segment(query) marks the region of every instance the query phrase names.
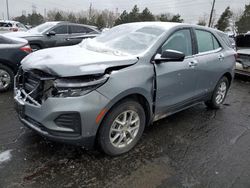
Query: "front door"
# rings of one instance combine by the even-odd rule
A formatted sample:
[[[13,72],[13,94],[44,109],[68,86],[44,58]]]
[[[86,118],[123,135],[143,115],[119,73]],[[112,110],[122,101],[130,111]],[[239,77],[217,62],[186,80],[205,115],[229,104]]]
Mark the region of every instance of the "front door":
[[[69,34],[69,32],[68,25],[64,24],[66,25],[60,25],[53,29],[52,31],[56,32],[55,33],[55,35],[48,36],[50,41],[51,46],[50,47],[66,46],[70,45],[70,41],[68,40]]]
[[[163,62],[159,64],[155,64],[156,74],[156,82],[157,86],[156,99],[156,115],[168,113],[168,111],[172,111],[177,110],[186,104],[194,97],[195,93],[197,79],[196,68],[197,62],[192,56],[193,52],[192,43],[192,39],[190,29],[183,29],[177,31],[168,38],[161,48],[160,52],[167,50],[174,50],[182,52],[186,55],[184,61],[176,62]]]

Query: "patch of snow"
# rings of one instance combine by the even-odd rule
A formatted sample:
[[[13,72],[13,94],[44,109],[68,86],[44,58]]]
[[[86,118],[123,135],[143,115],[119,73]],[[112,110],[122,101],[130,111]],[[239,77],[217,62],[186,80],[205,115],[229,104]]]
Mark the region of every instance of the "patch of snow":
[[[13,150],[7,150],[5,151],[0,153],[0,165],[3,163],[8,161],[11,160],[12,154],[11,156],[11,151]]]

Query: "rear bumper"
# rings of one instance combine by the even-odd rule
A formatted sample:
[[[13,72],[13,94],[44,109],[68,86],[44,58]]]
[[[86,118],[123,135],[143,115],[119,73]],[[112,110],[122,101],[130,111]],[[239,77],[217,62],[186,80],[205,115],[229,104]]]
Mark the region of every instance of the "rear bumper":
[[[241,63],[236,63],[235,73],[241,75],[250,76],[250,67],[246,68],[245,69]]]

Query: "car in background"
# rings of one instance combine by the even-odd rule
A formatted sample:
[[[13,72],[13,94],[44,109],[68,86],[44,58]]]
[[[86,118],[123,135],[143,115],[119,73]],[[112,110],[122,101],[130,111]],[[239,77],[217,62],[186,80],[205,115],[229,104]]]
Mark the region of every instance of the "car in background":
[[[114,156],[119,155],[129,151],[134,147],[141,137],[145,127],[153,122],[197,104],[203,102],[210,108],[218,109],[224,102],[234,76],[235,58],[236,52],[224,42],[220,36],[221,32],[204,27],[186,24],[162,22],[137,22],[117,26],[92,39],[83,40],[81,44],[72,46],[47,49],[34,52],[25,58],[15,80],[15,99],[19,117],[22,123],[39,134],[52,140],[84,146],[91,149],[97,143],[105,153]]]
[[[0,35],[0,92],[6,91],[12,88],[13,88],[14,79],[14,75],[16,74],[21,62],[24,57],[28,55],[31,51],[31,49],[29,45],[27,40],[23,39],[15,38],[3,37],[5,36]]]
[[[89,38],[93,38],[100,34],[100,31],[97,30],[96,27],[92,26],[72,23],[66,22],[47,22],[31,29],[26,32],[9,33],[5,35],[7,36],[18,37],[28,40],[30,45],[33,50],[34,51],[45,48],[55,47],[62,46],[67,46],[74,45],[79,43],[84,39]]]
[[[6,20],[0,20],[0,32],[1,34],[11,32],[25,31],[29,30],[28,29],[25,25],[21,23],[16,21]]]
[[[250,76],[250,33],[246,33],[248,34],[242,34],[237,36],[236,39],[236,45],[238,57],[237,58],[236,68],[235,72],[238,74],[249,76]]]

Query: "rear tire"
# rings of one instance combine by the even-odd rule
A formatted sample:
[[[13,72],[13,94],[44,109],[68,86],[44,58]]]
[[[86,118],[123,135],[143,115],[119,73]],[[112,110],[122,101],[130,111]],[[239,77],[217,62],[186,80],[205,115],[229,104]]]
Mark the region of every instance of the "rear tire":
[[[212,96],[211,100],[205,102],[206,106],[212,109],[219,109],[223,103],[226,97],[229,87],[229,82],[227,78],[226,77],[222,77],[216,86]]]
[[[14,72],[8,67],[4,65],[0,64],[0,92],[3,92],[8,91],[8,90],[13,88],[14,78]]]
[[[145,114],[143,107],[137,102],[131,99],[126,99],[115,106],[107,113],[101,125],[98,135],[98,143],[103,152],[111,156],[117,156],[125,153],[132,149],[137,143],[141,137],[144,130],[146,121]]]

